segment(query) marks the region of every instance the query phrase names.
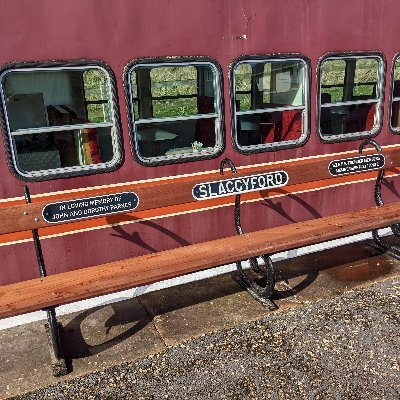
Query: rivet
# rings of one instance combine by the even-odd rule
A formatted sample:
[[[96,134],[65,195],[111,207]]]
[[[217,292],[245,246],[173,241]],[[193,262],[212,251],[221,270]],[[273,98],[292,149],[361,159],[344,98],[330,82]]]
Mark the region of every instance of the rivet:
[[[24,215],[28,215],[29,214],[28,211],[24,211]]]
[[[34,220],[36,222],[40,221],[39,220],[39,218],[35,217]]]

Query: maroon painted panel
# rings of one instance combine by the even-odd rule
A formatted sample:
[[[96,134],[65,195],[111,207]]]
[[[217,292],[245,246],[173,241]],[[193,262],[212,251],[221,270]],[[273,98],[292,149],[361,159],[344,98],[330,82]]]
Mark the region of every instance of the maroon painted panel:
[[[273,0],[205,0],[199,1],[177,0],[149,0],[143,1],[121,0],[73,0],[62,2],[18,0],[0,3],[0,25],[2,34],[0,64],[18,61],[33,61],[87,59],[97,59],[105,62],[112,68],[117,78],[125,158],[122,168],[110,173],[30,184],[32,194],[43,193],[213,170],[218,169],[220,160],[228,156],[239,166],[352,150],[358,148],[359,142],[321,144],[316,135],[316,74],[318,61],[325,53],[333,51],[381,51],[387,59],[389,72],[393,57],[400,49],[396,39],[400,33],[396,0],[377,1],[373,0],[309,0],[305,1],[291,0],[280,2]],[[158,167],[142,167],[132,158],[123,85],[123,68],[134,58],[172,56],[192,56],[197,55],[214,57],[222,65],[224,86],[226,149],[222,156],[216,159]],[[249,54],[269,54],[274,53],[301,53],[311,60],[311,134],[308,143],[302,148],[250,155],[240,155],[233,148],[231,141],[229,70],[232,61],[239,56]],[[113,229],[97,230],[43,241],[49,272],[58,272],[181,245],[233,234],[233,209],[225,208],[145,222]],[[280,224],[367,207],[373,205],[372,182],[244,205],[243,210],[243,229],[250,231]],[[36,275],[31,243],[0,247],[0,256],[8,267],[0,272],[1,283],[8,283],[29,278]],[[4,151],[0,151],[0,199],[22,196],[24,183],[11,175],[6,164]],[[386,78],[383,128],[377,139],[383,145],[399,143],[398,137],[388,132],[389,86],[390,72]],[[388,202],[398,198],[387,192]]]

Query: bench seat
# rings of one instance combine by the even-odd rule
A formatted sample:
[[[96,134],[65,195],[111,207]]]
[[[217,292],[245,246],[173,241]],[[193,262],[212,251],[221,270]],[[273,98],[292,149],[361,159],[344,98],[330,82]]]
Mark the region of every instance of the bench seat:
[[[0,318],[12,316],[110,293],[150,283],[220,265],[276,252],[287,250],[389,226],[400,221],[400,202],[361,210],[267,229],[237,236],[228,237],[137,257],[35,279],[0,287]]]

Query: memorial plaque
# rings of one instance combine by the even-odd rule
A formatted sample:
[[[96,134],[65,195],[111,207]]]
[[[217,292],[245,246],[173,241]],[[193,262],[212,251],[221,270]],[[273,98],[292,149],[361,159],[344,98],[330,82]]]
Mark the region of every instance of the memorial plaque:
[[[330,174],[334,176],[338,176],[358,173],[382,169],[385,164],[385,157],[381,154],[373,154],[371,155],[361,155],[356,157],[339,159],[331,162],[328,167]]]
[[[138,196],[133,192],[122,193],[86,198],[47,204],[43,209],[42,213],[44,220],[50,223],[58,223],[100,216],[117,213],[131,211],[138,207],[139,201]]]
[[[283,171],[275,171],[273,172],[237,178],[228,179],[198,184],[193,187],[192,191],[193,197],[197,200],[204,200],[221,197],[269,189],[281,187],[287,185],[289,178],[287,172]]]

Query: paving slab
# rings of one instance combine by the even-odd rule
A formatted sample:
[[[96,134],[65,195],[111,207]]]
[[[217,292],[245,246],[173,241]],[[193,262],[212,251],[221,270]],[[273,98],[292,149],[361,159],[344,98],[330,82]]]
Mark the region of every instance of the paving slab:
[[[234,279],[235,274],[227,274],[188,284],[171,288],[165,291],[153,292],[141,296],[140,301],[153,318],[154,323],[167,345],[174,345],[190,338],[194,338],[206,333],[231,327],[245,321],[249,321],[261,318],[267,315],[270,311],[245,291]],[[279,301],[280,310],[297,305],[290,300]]]
[[[48,385],[57,382],[94,371],[126,361],[131,361],[143,356],[156,353],[165,348],[165,344],[143,308],[135,298],[121,302],[107,305],[82,312],[59,317],[62,327],[61,337],[67,363],[71,372],[66,377],[56,378],[52,376],[51,361],[47,338],[44,326],[44,320],[0,331],[0,398],[4,398]]]
[[[0,331],[0,398],[6,398],[13,394],[21,393],[51,384],[55,382],[52,378],[52,371],[50,363],[50,355],[44,325],[43,323],[33,323],[21,326],[2,331]],[[36,381],[40,384],[35,385]]]
[[[287,292],[283,290],[277,292],[278,299],[283,297],[295,299],[300,302],[315,301],[322,298],[333,296],[358,287],[362,287],[387,278],[389,276],[400,276],[400,261],[378,252],[369,245],[370,241],[365,242],[355,243],[306,255],[292,259],[276,263],[276,267],[280,281],[286,282],[288,288]]]

